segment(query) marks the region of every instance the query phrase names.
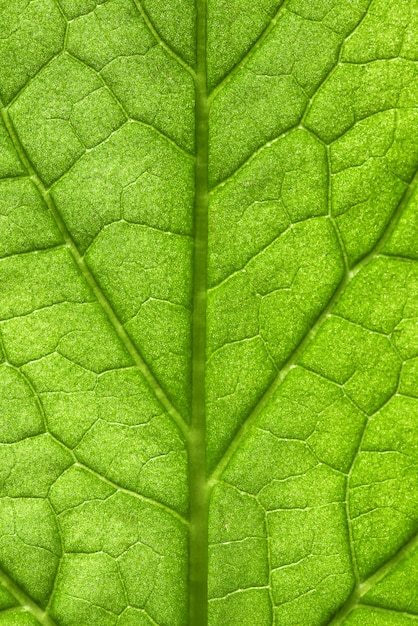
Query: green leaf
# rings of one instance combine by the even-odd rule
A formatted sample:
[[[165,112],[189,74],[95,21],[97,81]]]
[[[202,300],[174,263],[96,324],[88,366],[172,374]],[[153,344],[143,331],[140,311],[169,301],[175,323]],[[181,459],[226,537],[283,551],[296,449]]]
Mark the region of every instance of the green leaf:
[[[412,626],[418,615],[418,0],[17,0],[0,0],[0,626]]]

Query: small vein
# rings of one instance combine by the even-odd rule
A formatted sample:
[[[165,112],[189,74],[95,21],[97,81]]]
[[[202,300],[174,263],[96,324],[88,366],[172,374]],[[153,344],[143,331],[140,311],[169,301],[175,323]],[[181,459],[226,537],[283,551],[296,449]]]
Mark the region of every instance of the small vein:
[[[213,89],[208,98],[209,106],[218,94],[251,59],[274,28],[281,13],[285,8],[287,0],[284,0],[280,5],[274,16],[272,17],[267,25],[246,53],[221,81]]]
[[[370,513],[370,510],[356,517],[351,516],[349,499],[350,485],[355,464],[361,452],[369,424],[371,419],[381,411],[383,407],[387,405],[398,392],[400,383],[400,377],[396,389],[385,402],[370,415],[368,415],[360,409],[365,419],[359,441],[352,459],[346,480],[345,493],[345,511],[348,535],[348,540],[351,562],[355,580],[357,587],[360,583],[360,575],[355,550],[355,544],[353,535],[352,524],[353,520],[366,514]]]
[[[62,549],[63,541],[63,535],[60,523],[59,517],[54,510],[51,503],[50,505],[54,516],[56,520],[58,532],[59,537],[61,545],[61,556],[60,554],[58,565],[56,569],[52,586],[52,590],[51,590],[47,606],[45,607],[48,612],[51,608],[51,607],[57,588],[58,582],[60,577],[63,560],[64,554],[64,550]]]
[[[123,613],[131,608],[134,608],[134,610],[144,614],[145,615],[147,620],[148,620],[155,626],[161,626],[161,624],[156,621],[155,620],[145,608],[140,608],[137,606],[134,607],[128,606],[127,607],[121,614],[122,617]]]
[[[400,615],[406,617],[410,619],[418,620],[418,614],[405,611],[398,610],[393,608],[376,606],[367,602],[361,602],[359,606],[370,608],[375,612],[380,613],[384,615],[391,615],[396,616]]]
[[[47,430],[47,420],[44,408],[40,398],[30,379],[28,377],[22,370],[22,369],[8,362],[8,367],[16,372],[23,380],[26,385],[29,389],[36,403],[42,422],[43,427],[46,432]],[[36,434],[29,438],[39,436]]]
[[[308,102],[300,122],[304,123],[306,117],[309,113],[311,106],[313,103],[319,92],[324,86],[332,77],[340,66],[342,65],[342,56],[345,45],[358,29],[366,18],[368,14],[368,10],[367,10],[370,5],[372,0],[369,0],[368,6],[365,11],[363,15],[360,19],[354,26],[350,32],[343,38],[339,47],[336,61],[334,65],[331,69],[323,78],[315,90]]]
[[[124,493],[141,501],[163,510],[168,513],[184,525],[188,526],[189,522],[180,514],[175,510],[159,501],[124,487],[112,480],[104,476],[78,459],[73,451],[61,441],[54,436],[50,434],[53,439],[67,450],[71,452],[75,461],[75,466],[79,467],[93,475],[101,481],[107,484],[116,490],[116,491]]]
[[[12,106],[16,101],[30,86],[39,76],[39,75],[57,59],[62,55],[62,50],[55,54],[47,61],[43,64],[33,76],[31,76],[29,80],[14,94],[13,98],[9,101],[8,106]]]
[[[26,608],[22,606],[14,606],[7,609],[1,610],[0,609],[0,614],[1,616],[8,615],[13,615],[17,613],[26,612],[28,612]]]
[[[162,37],[157,30],[153,24],[150,18],[143,5],[142,0],[134,0],[134,4],[142,17],[150,32],[154,38],[163,49],[180,65],[195,79],[196,77],[196,73],[191,66],[180,57],[167,43]]]
[[[194,161],[195,157],[193,154],[182,148],[173,140],[155,127],[153,125],[138,119],[128,118],[122,125],[115,129],[102,141],[94,146],[95,147],[85,149],[83,153],[72,163],[68,169],[59,176],[53,180],[50,186],[45,186],[45,190],[48,194],[52,190],[55,185],[67,177],[80,163],[87,155],[107,144],[116,133],[129,124],[138,125],[151,131],[165,141],[170,144],[179,152],[188,159]]]
[[[269,241],[251,255],[242,266],[232,272],[208,288],[208,292],[214,291],[226,283],[232,278],[247,271],[248,266],[261,255],[272,247],[283,237],[294,230],[295,226],[299,224],[306,224],[307,222],[314,221],[324,218],[328,219],[328,216],[322,215],[316,215],[314,216],[299,220],[292,220],[289,216],[290,223]],[[292,288],[297,275],[300,270],[297,270],[294,274],[291,282],[286,285],[286,287],[282,287],[268,291],[264,291],[261,293],[257,293],[257,296],[263,297],[275,292],[285,290]]]
[[[266,390],[235,435],[224,454],[211,474],[209,481],[210,486],[214,485],[228,465],[243,440],[258,417],[270,401],[272,397],[282,384],[290,371],[295,367],[299,358],[306,348],[313,340],[326,320],[330,317],[332,310],[338,302],[346,289],[357,274],[373,260],[383,249],[397,225],[418,184],[418,168],[407,186],[384,231],[371,250],[348,271],[346,271],[331,297],[318,316],[316,320],[289,356],[277,376]]]
[[[66,54],[83,67],[84,67],[93,72],[101,82],[102,85],[115,101],[117,103],[118,107],[126,119],[127,122],[136,123],[151,130],[173,146],[177,150],[190,159],[194,159],[195,155],[183,148],[167,135],[153,125],[142,120],[134,118],[130,115],[121,101],[107,82],[101,73],[71,52],[66,51]],[[86,152],[94,150],[98,146],[94,146],[94,148],[91,148]]]
[[[409,256],[397,254],[393,254],[389,252],[386,253],[378,255],[383,258],[397,260],[404,262],[418,262],[418,257],[416,258]]]
[[[332,619],[328,622],[327,626],[339,626],[344,623],[347,618],[352,612],[356,608],[361,604],[362,597],[372,588],[380,582],[410,554],[418,547],[418,532],[417,532],[388,560],[370,576],[364,581],[356,586],[345,603]]]
[[[54,250],[58,250],[66,246],[63,242],[53,246],[43,248],[39,248],[32,250],[24,250],[20,252],[16,252],[4,255],[0,257],[0,262],[13,258],[19,257],[27,255],[53,251]],[[4,320],[6,318],[3,318],[3,322]]]
[[[304,129],[299,124],[295,124],[283,132],[279,135],[271,139],[257,149],[243,162],[230,174],[211,188],[210,193],[211,194],[225,186],[229,182],[232,180],[255,159],[258,155],[266,150],[282,139],[283,139],[292,132],[298,129]]]
[[[257,535],[249,535],[241,539],[238,539],[226,541],[211,542],[209,543],[210,547],[216,547],[220,546],[223,547],[228,545],[232,545],[241,544],[254,539],[259,540],[265,541],[266,537],[265,536]]]
[[[0,570],[0,585],[6,589],[19,603],[23,609],[30,613],[42,626],[58,626],[56,622],[17,584],[1,567]]]
[[[13,125],[7,109],[3,106],[1,114],[6,128],[17,152],[53,217],[70,252],[77,266],[93,293],[120,340],[127,350],[136,365],[142,374],[158,400],[166,410],[184,437],[188,439],[188,427],[184,419],[174,406],[154,376],[119,319],[77,247],[52,197],[47,190],[28,157]]]
[[[102,481],[109,485],[114,489],[136,498],[151,505],[164,510],[174,517],[183,524],[188,525],[189,522],[180,514],[175,510],[159,501],[124,487],[112,480],[104,476],[94,469],[79,460],[73,449],[62,441],[49,430],[48,425],[47,415],[40,396],[29,377],[19,368],[8,363],[8,366],[15,370],[21,377],[30,390],[37,404],[38,410],[40,414],[45,432],[24,438],[33,438],[47,434],[63,449],[71,455],[74,465],[83,469]],[[67,467],[65,471],[70,468]]]
[[[333,214],[332,180],[332,172],[331,161],[330,148],[327,144],[326,149],[327,175],[327,200],[328,214],[336,236],[341,252],[344,263],[345,271],[348,272],[349,270],[349,264],[348,257],[346,249],[341,233],[340,229],[336,220]]]
[[[275,603],[273,593],[273,588],[272,575],[274,570],[273,566],[272,553],[272,549],[271,542],[272,534],[269,527],[269,522],[267,513],[265,510],[264,517],[264,525],[266,532],[266,543],[267,555],[268,577],[268,589],[269,601],[272,613],[274,612]]]
[[[319,135],[311,129],[305,126],[305,120],[316,97],[321,88],[327,83],[341,65],[341,56],[345,44],[355,32],[367,15],[367,10],[365,14],[361,19],[342,41],[338,51],[338,56],[335,63],[330,70],[324,77],[319,84],[312,95],[307,101],[305,108],[301,115],[300,122],[294,125],[275,138],[271,139],[262,145],[255,151],[235,170],[211,189],[211,193],[222,187],[231,180],[256,157],[265,150],[292,131],[298,129],[303,129],[312,135],[323,145],[327,145]],[[211,98],[215,97],[217,91],[223,84],[222,82],[211,94]],[[284,5],[279,8],[279,12]],[[269,33],[273,27],[271,25]]]
[[[225,594],[226,595],[211,598],[210,597],[209,602],[213,602],[223,600],[228,598],[234,595],[247,592],[250,591],[267,590],[270,588],[266,585],[261,585],[263,586],[253,586],[244,588],[240,588]]]
[[[110,609],[106,609],[104,606],[90,600],[77,595],[71,594],[69,592],[65,592],[65,595],[69,598],[76,600],[83,604],[87,605],[91,607],[97,608],[113,618],[117,619],[123,611],[119,613]],[[82,552],[72,553],[73,554],[86,554]],[[111,625],[113,626],[116,622]]]
[[[360,577],[357,559],[355,551],[355,544],[353,534],[352,523],[353,519],[350,512],[349,499],[350,483],[355,465],[355,463],[361,451],[363,443],[369,423],[369,417],[365,416],[366,418],[364,422],[362,432],[350,466],[346,480],[344,504],[345,508],[345,514],[347,526],[348,541],[351,564],[355,580],[357,585],[359,584]]]
[[[390,338],[391,333],[387,333],[374,329],[365,326],[360,323],[350,319],[341,314],[333,312],[335,313],[332,313],[333,317],[337,318],[342,320],[348,324],[361,329],[361,330],[366,331],[369,335],[371,334],[380,336],[386,339]]]

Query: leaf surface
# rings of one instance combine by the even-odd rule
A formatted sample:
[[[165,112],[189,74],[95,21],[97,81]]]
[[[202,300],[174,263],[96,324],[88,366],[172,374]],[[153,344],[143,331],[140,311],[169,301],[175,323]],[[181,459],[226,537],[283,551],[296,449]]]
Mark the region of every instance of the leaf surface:
[[[0,398],[0,626],[406,626],[418,620],[418,22],[418,0],[165,0],[0,0]]]

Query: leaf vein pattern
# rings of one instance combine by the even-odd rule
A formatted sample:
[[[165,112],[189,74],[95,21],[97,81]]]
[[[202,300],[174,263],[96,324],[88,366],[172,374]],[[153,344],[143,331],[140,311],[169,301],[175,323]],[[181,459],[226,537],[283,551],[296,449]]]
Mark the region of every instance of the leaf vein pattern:
[[[67,247],[78,269],[132,360],[147,382],[155,397],[165,409],[182,435],[187,447],[190,495],[190,521],[169,506],[120,485],[81,461],[76,451],[49,430],[42,394],[23,370],[8,361],[0,329],[0,345],[3,349],[4,363],[17,371],[31,391],[43,420],[44,432],[72,456],[60,477],[76,465],[114,489],[164,510],[189,528],[189,616],[191,626],[208,624],[208,603],[233,597],[250,590],[268,590],[271,611],[317,591],[311,584],[296,598],[277,604],[274,595],[272,574],[296,563],[273,567],[273,531],[269,528],[268,513],[279,511],[305,511],[315,507],[279,507],[264,510],[266,535],[267,551],[268,583],[238,584],[231,592],[215,592],[208,602],[208,518],[211,493],[216,483],[228,485],[247,497],[259,497],[224,481],[223,474],[246,437],[256,428],[258,418],[293,368],[301,368],[344,389],[346,382],[338,383],[298,362],[300,357],[315,339],[328,318],[340,318],[353,325],[365,329],[360,323],[333,312],[355,277],[377,258],[398,259],[409,263],[418,259],[384,252],[385,246],[397,226],[418,186],[418,170],[407,181],[391,171],[404,185],[404,192],[373,247],[351,266],[338,223],[332,212],[331,164],[330,149],[336,139],[327,143],[305,122],[312,105],[323,87],[345,63],[342,59],[344,45],[363,23],[374,0],[369,0],[351,31],[341,41],[311,96],[305,91],[306,103],[297,123],[289,126],[284,132],[257,148],[230,174],[210,190],[208,180],[208,121],[210,105],[251,60],[274,30],[283,12],[298,14],[289,8],[290,0],[280,0],[276,12],[249,48],[209,93],[206,82],[207,0],[196,0],[197,18],[197,69],[187,63],[161,35],[145,7],[145,0],[132,0],[156,43],[152,43],[154,50],[160,47],[193,78],[195,87],[196,154],[191,154],[150,123],[133,119],[100,72],[72,53],[65,51],[70,22],[58,0],[53,0],[66,22],[63,50],[48,60],[14,96],[8,106],[2,106],[2,119],[15,149],[61,233],[64,243],[40,251],[47,251]],[[103,144],[125,124],[134,123],[147,127],[195,162],[195,187],[192,284],[193,296],[192,337],[192,410],[190,426],[175,407],[121,322],[116,311],[79,250],[54,200],[52,189],[57,181],[47,187],[31,161],[9,114],[9,107],[51,62],[66,53],[83,66],[92,70],[112,97],[125,118],[109,136],[87,152]],[[344,264],[343,276],[326,303],[279,370],[271,357],[275,379],[265,388],[249,410],[243,424],[232,435],[226,451],[210,476],[206,476],[206,368],[211,359],[227,346],[260,337],[269,353],[267,342],[260,334],[224,343],[206,360],[206,332],[208,229],[207,219],[209,195],[236,178],[239,173],[265,150],[291,133],[299,130],[312,135],[326,149],[328,215],[323,215],[333,227]],[[418,619],[418,615],[369,604],[364,596],[418,547],[418,533],[409,538],[399,550],[365,579],[360,579],[350,522],[366,513],[350,516],[349,503],[350,478],[360,453],[369,421],[396,395],[409,396],[400,392],[400,377],[397,389],[377,410],[366,412],[346,393],[347,398],[365,418],[350,466],[344,471],[323,460],[303,437],[282,437],[266,429],[257,428],[280,441],[304,442],[317,462],[345,476],[345,515],[354,581],[352,592],[328,622],[328,626],[342,626],[355,609],[369,607],[374,611]],[[45,611],[0,568],[0,582],[21,605],[9,612],[28,611],[42,626],[58,626],[47,614],[55,592],[61,564],[56,569],[52,592]],[[125,611],[131,609],[129,595],[119,563],[117,569],[127,608],[118,610],[113,607],[106,609],[76,593],[66,595],[93,607],[102,608],[110,619],[119,620]],[[158,624],[145,608],[139,608],[145,620]],[[221,546],[247,541],[249,534],[246,538],[211,544]],[[83,154],[57,180],[64,178],[81,161]],[[237,270],[210,288],[215,289],[241,270]],[[392,339],[391,335],[367,329],[371,333]],[[344,504],[344,497],[330,501],[333,505]],[[280,237],[282,233],[269,243],[263,242],[263,251]],[[0,258],[0,260],[28,253],[24,252]],[[143,605],[147,608],[151,592]],[[314,18],[305,17],[307,21],[317,22]],[[290,476],[306,476],[304,472]],[[58,512],[53,511],[59,525]],[[76,548],[68,553],[78,554]]]
[[[161,47],[180,65],[195,79],[196,74],[194,70],[172,49],[162,37],[152,22],[146,10],[145,9],[141,0],[134,0],[134,4],[141,15],[148,28],[152,35]]]
[[[244,422],[230,444],[224,455],[212,473],[211,478],[212,485],[221,476],[241,442],[264,408],[268,403],[274,393],[282,384],[290,370],[296,366],[299,357],[314,338],[350,283],[356,275],[374,259],[383,249],[387,241],[398,223],[418,184],[418,169],[412,178],[386,227],[378,240],[370,252],[356,263],[343,277],[330,299],[321,312],[314,323],[290,355],[274,380],[264,393]]]
[[[16,92],[8,104],[8,107],[12,105],[26,90],[41,74],[44,70],[48,68],[53,62],[55,60],[61,56],[62,51],[57,54],[52,56],[46,63],[44,63],[32,77]]]
[[[120,99],[109,85],[100,71],[98,71],[93,67],[83,60],[79,58],[72,52],[66,51],[66,54],[82,66],[85,67],[94,72],[101,82],[104,88],[109,92],[116,102],[121,111],[126,118],[126,121],[136,123],[155,132],[160,137],[164,139],[179,151],[190,159],[194,159],[195,155],[181,147],[180,145],[167,135],[153,125],[144,121],[130,116]],[[61,178],[67,175],[72,170],[70,169],[63,174]],[[105,141],[109,139],[108,137]]]
[[[0,583],[20,604],[28,612],[43,626],[57,626],[57,623],[21,588],[17,584],[3,569],[0,569]]]
[[[368,607],[372,608],[374,612],[389,616],[398,616],[398,615],[406,617],[410,619],[418,620],[418,615],[414,613],[410,612],[402,611],[396,609],[380,607],[362,601],[361,606]]]
[[[299,129],[303,129],[312,134],[321,144],[328,146],[321,138],[308,127],[305,126],[305,119],[316,97],[320,91],[331,78],[337,69],[341,64],[341,56],[345,44],[354,34],[368,14],[367,9],[363,16],[359,21],[342,41],[339,47],[335,62],[328,72],[322,79],[311,96],[307,101],[304,109],[300,117],[300,121],[287,129],[279,135],[271,138],[265,143],[260,146],[241,163],[232,173],[212,187],[211,193],[220,188],[235,178],[237,174],[254,160],[257,156],[293,131]],[[269,27],[269,31],[262,35],[257,43],[261,44],[277,23],[275,20],[274,24],[270,23]],[[211,93],[210,106],[213,102],[213,98],[218,94],[217,90],[223,86],[223,82]],[[234,77],[235,73],[227,77],[228,81]],[[276,16],[277,17],[284,5],[281,6]],[[237,67],[237,72],[241,67],[241,61]],[[372,4],[370,0],[368,5]],[[246,55],[245,60],[248,60]]]
[[[418,544],[418,532],[417,532],[384,564],[375,572],[365,580],[357,585],[346,602],[333,618],[328,622],[327,626],[340,626],[352,612],[356,608],[360,605],[363,606],[372,606],[374,605],[362,602],[362,597],[373,587],[382,580],[398,565],[411,553],[417,548]]]
[[[41,179],[35,170],[24,149],[13,126],[11,119],[6,108],[2,107],[2,114],[3,121],[16,150],[52,215],[61,233],[63,238],[73,257],[78,267],[117,334],[136,365],[143,375],[156,397],[169,414],[185,438],[187,437],[187,427],[184,419],[173,405],[141,356],[129,335],[126,331],[79,251],[68,230],[64,221],[59,213],[52,197],[45,187]]]
[[[49,430],[47,417],[41,396],[37,391],[27,374],[23,373],[21,369],[8,362],[6,363],[19,374],[35,399],[39,412],[41,416],[44,429],[44,434],[48,434],[60,447],[69,452],[74,461],[74,465],[83,469],[96,477],[101,481],[111,486],[116,490],[124,493],[163,510],[167,512],[183,524],[187,526],[189,522],[174,509],[156,499],[147,497],[140,493],[127,488],[108,478],[79,459],[75,451]],[[0,336],[0,345],[2,345],[1,334]],[[37,434],[32,437],[38,437]]]
[[[280,15],[286,7],[287,0],[282,0],[277,11],[251,47],[220,82],[214,87],[209,95],[209,103],[210,105],[219,93],[234,77],[250,60],[261,46],[276,25]]]

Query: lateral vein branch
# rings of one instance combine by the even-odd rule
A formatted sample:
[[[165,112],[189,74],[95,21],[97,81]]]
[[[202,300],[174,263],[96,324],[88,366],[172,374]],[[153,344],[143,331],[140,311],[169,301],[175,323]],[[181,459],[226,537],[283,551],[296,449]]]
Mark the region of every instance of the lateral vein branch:
[[[30,613],[42,626],[57,626],[56,622],[25,592],[20,588],[4,570],[0,569],[0,585],[2,586],[13,596],[23,609]]]
[[[218,480],[230,462],[242,441],[258,417],[286,378],[290,370],[296,366],[299,358],[305,349],[314,339],[339,300],[356,275],[381,253],[398,223],[403,213],[418,185],[418,168],[407,186],[386,227],[372,249],[354,265],[345,271],[338,285],[311,327],[302,338],[281,368],[276,377],[264,393],[237,432],[220,460],[209,477],[209,485],[213,486]]]
[[[157,398],[176,424],[186,440],[189,434],[188,426],[159,384],[139,352],[95,278],[80,252],[69,231],[51,195],[46,188],[26,152],[15,129],[7,109],[2,107],[1,114],[3,121],[15,148],[32,181],[38,190],[62,235],[63,239],[80,271],[114,329],[116,333]]]

